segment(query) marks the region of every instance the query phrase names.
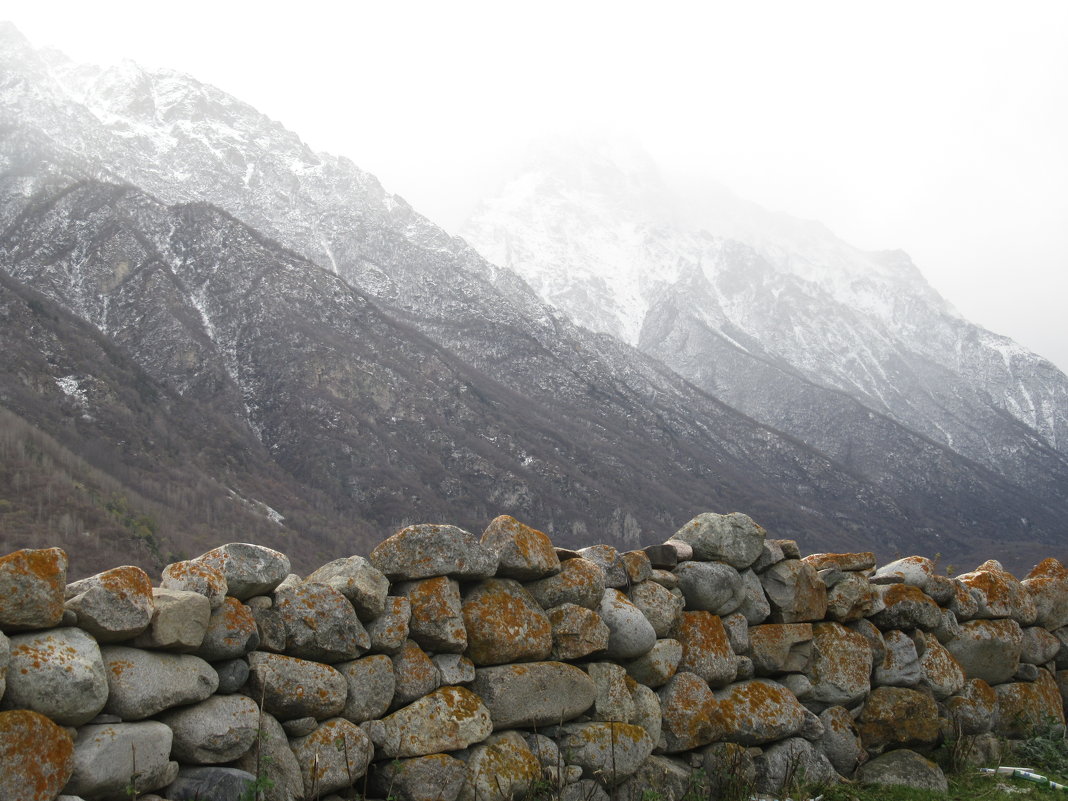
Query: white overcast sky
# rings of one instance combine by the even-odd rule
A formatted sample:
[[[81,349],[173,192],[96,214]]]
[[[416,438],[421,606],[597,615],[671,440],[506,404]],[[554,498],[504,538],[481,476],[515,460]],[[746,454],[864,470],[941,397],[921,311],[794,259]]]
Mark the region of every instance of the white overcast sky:
[[[54,46],[81,62],[110,63],[128,57],[146,66],[176,68],[236,95],[300,133],[314,148],[347,155],[430,217],[453,231],[479,195],[493,189],[500,170],[530,139],[546,133],[599,131],[635,137],[666,168],[706,175],[766,207],[822,222],[861,248],[904,248],[930,280],[964,315],[1025,345],[1068,369],[1068,24],[1068,2],[860,2],[535,2],[290,2],[32,2],[0,1],[0,19],[10,19],[37,46]]]

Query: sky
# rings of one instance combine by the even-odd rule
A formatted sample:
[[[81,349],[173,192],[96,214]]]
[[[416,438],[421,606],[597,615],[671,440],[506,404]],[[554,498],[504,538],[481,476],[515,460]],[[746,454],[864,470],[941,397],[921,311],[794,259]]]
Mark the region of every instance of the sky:
[[[1068,2],[1050,1],[808,2],[515,2],[239,2],[65,2],[0,0],[0,18],[12,21],[36,46],[53,46],[79,61],[106,64],[129,58],[145,66],[178,69],[239,97],[299,133],[314,148],[347,156],[440,225],[455,231],[481,195],[492,192],[529,141],[550,134],[604,134],[637,140],[669,172],[714,180],[766,208],[821,222],[859,248],[906,250],[931,283],[965,316],[1068,368]]]

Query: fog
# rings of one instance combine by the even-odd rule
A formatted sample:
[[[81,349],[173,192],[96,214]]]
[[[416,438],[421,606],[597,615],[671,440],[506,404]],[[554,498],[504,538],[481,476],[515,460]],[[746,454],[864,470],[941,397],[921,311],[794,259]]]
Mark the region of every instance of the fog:
[[[657,3],[456,3],[202,3],[161,4],[101,2],[68,5],[0,1],[0,18],[10,19],[36,46],[54,46],[77,60],[108,64],[126,56],[146,66],[175,68],[231,92],[298,132],[315,148],[347,155],[437,222],[454,231],[480,195],[492,191],[529,140],[551,133],[624,135],[640,141],[668,173],[709,178],[766,207],[819,221],[861,248],[904,248],[932,283],[961,313],[1068,368],[1068,269],[1068,4],[1057,2],[988,3],[970,2],[867,4],[848,2]]]

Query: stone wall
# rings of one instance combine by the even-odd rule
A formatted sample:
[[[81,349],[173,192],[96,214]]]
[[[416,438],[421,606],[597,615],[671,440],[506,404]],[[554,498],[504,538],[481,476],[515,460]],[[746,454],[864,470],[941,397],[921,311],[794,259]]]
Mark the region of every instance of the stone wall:
[[[729,782],[753,782],[758,791],[776,793],[791,774],[813,782],[876,778],[885,771],[945,779],[920,756],[948,739],[970,738],[976,752],[1064,719],[1062,693],[1068,669],[1068,570],[1050,558],[1021,582],[991,561],[956,579],[940,575],[930,560],[914,556],[877,568],[872,553],[800,555],[795,542],[771,539],[746,515],[702,514],[662,544],[624,554],[602,544],[574,552],[554,548],[546,536],[506,516],[494,520],[480,538],[448,525],[412,525],[384,541],[369,555],[336,560],[304,578],[291,574],[287,556],[254,544],[230,544],[165,569],[156,587],[140,568],[125,566],[67,585],[67,556],[59,549],[18,551],[0,559],[0,799],[125,799],[145,792],[169,799],[238,799],[254,776],[270,801],[358,796],[403,801],[503,801],[540,790],[569,801],[640,800],[648,788],[673,801],[695,782],[710,799]]]

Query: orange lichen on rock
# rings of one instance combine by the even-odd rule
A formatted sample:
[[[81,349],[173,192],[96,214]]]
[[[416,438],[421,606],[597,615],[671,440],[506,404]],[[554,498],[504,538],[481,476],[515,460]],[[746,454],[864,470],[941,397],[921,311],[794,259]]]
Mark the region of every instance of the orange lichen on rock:
[[[66,553],[60,548],[25,549],[0,557],[0,628],[10,631],[50,627],[58,624],[62,619],[64,608],[64,597],[68,560]]]
[[[73,741],[67,731],[39,713],[27,710],[0,711],[0,798],[24,801],[52,801],[67,783],[74,769]]]

